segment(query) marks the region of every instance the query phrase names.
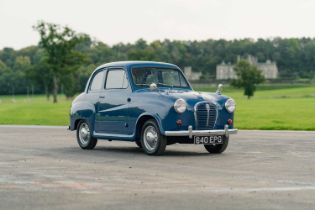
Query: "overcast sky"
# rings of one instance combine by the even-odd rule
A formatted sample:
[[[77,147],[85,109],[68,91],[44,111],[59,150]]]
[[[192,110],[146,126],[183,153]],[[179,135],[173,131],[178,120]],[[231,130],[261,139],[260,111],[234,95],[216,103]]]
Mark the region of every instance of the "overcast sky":
[[[212,38],[216,39],[223,38],[227,39],[242,38],[256,38],[260,37],[267,38],[279,36],[284,37],[315,37],[315,0],[309,0],[0,0],[0,48],[7,46],[17,48],[37,44],[39,37],[32,27],[38,20],[42,20],[68,26],[79,32],[83,32],[110,45],[120,42],[133,42],[140,38],[150,41],[158,39],[201,40]]]

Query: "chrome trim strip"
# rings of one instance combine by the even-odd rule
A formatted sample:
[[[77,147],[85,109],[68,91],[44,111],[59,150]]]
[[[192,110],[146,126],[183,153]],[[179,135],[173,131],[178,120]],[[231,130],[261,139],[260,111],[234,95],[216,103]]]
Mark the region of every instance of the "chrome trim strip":
[[[228,137],[231,134],[236,134],[238,131],[238,129],[230,129],[229,130],[228,125],[225,125],[224,129],[218,130],[192,130],[192,126],[190,126],[189,125],[188,130],[178,131],[165,131],[165,136],[187,136],[191,139],[193,136],[197,136],[210,135],[208,136],[215,135],[224,135]]]
[[[195,125],[196,129],[199,125],[198,124],[197,114],[196,109],[197,111],[197,105],[201,102],[199,102],[195,104],[194,109],[194,113]]]
[[[210,116],[209,115],[210,111],[210,107],[209,103],[206,103],[205,107],[206,105],[207,115],[207,121],[206,124],[208,128],[209,126],[209,120]],[[215,124],[214,125],[215,127]]]

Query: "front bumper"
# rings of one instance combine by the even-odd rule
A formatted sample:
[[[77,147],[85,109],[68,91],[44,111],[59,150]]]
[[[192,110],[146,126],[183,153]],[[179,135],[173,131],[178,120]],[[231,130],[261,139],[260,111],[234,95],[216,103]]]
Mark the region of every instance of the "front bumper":
[[[229,129],[227,124],[226,126],[225,124],[224,129],[218,130],[192,130],[192,126],[190,126],[189,125],[188,130],[178,131],[165,131],[165,136],[187,136],[191,139],[194,136],[203,136],[220,135],[224,135],[228,138],[229,134],[236,134],[238,131],[238,129]]]

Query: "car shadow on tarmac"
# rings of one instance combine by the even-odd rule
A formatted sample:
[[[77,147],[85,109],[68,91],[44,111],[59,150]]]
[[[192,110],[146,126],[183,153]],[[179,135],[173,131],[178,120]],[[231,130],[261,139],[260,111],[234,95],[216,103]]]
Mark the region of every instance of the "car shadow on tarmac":
[[[135,146],[136,147],[116,146],[107,146],[109,147],[103,146],[97,146],[95,149],[91,150],[83,150],[77,147],[78,148],[71,147],[63,148],[59,148],[58,151],[60,153],[64,152],[65,153],[70,154],[68,153],[75,154],[80,154],[84,155],[87,154],[91,155],[100,156],[105,154],[109,154],[120,155],[118,154],[124,155],[128,155],[128,154],[132,155],[147,156],[142,149]],[[216,156],[214,155],[209,153],[205,151],[206,152],[198,151],[193,151],[175,150],[171,148],[167,149],[166,149],[165,153],[161,156],[172,156],[176,157],[185,156]]]
[[[132,147],[128,147],[119,146],[115,147],[103,147],[95,148],[95,150],[103,151],[105,152],[124,153],[130,153],[135,154],[146,155],[142,149],[140,148]],[[166,149],[165,153],[161,156],[209,156],[210,154],[206,152],[202,153],[201,152],[189,151],[185,151],[173,150],[170,148],[171,149]]]

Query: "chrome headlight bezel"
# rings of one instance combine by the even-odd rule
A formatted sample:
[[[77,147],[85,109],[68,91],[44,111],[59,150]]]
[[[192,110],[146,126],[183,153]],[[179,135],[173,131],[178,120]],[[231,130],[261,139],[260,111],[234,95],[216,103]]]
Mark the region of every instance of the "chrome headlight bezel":
[[[225,106],[226,110],[230,113],[233,113],[235,111],[236,105],[235,100],[231,98],[230,98],[225,102]]]
[[[176,112],[180,114],[185,112],[187,108],[187,104],[185,100],[181,98],[180,98],[176,100],[174,104],[174,108]]]

